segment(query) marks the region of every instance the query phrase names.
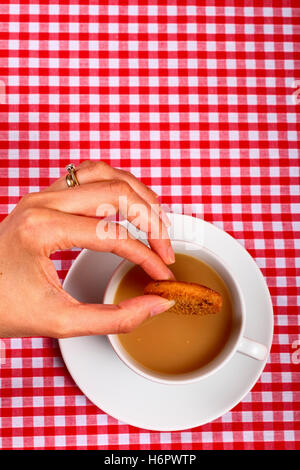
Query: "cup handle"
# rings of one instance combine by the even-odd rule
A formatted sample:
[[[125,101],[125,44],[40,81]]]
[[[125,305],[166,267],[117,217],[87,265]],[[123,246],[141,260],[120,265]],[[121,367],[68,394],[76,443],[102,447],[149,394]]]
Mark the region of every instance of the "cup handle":
[[[261,360],[261,361],[266,359],[268,352],[268,350],[266,346],[262,344],[252,340],[246,337],[242,337],[242,338],[238,346],[238,351],[244,354],[257,360]]]

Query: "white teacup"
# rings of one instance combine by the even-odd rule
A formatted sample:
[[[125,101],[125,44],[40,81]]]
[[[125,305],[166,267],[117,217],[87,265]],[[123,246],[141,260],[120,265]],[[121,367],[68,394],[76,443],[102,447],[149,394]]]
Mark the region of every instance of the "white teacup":
[[[218,256],[211,251],[195,243],[178,240],[172,240],[172,245],[175,253],[180,253],[187,254],[205,262],[213,268],[221,277],[225,283],[229,291],[231,297],[233,312],[233,316],[231,332],[228,339],[220,353],[211,361],[204,366],[196,370],[186,373],[175,375],[165,374],[153,371],[146,368],[132,358],[121,344],[117,335],[108,335],[108,338],[114,350],[121,360],[132,370],[143,377],[160,383],[169,384],[185,384],[197,381],[206,377],[216,372],[228,362],[236,352],[241,353],[251,357],[256,360],[265,360],[268,353],[267,347],[244,336],[246,316],[245,304],[242,292],[239,286],[237,279],[233,276],[225,262]],[[134,264],[124,259],[117,268],[112,275],[105,292],[103,300],[105,304],[112,304],[118,287],[122,279]]]

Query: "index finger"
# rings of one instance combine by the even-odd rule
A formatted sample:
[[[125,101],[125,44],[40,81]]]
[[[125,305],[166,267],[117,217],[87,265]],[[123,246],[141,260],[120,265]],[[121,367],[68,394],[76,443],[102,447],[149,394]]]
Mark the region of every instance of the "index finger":
[[[150,245],[161,257],[165,263],[170,264],[175,261],[173,251],[166,226],[156,212],[152,210],[152,204],[151,206],[134,191],[130,185],[123,181],[119,180],[110,180],[100,182],[81,185],[71,189],[67,189],[51,192],[43,193],[39,203],[42,206],[68,213],[77,215],[105,217],[108,215],[114,215],[118,210],[132,223],[139,229],[147,233]]]
[[[136,193],[149,203],[153,205],[153,209],[157,212],[166,226],[170,227],[170,222],[166,214],[159,203],[157,194],[131,173],[122,169],[114,168],[102,161],[95,161],[87,160],[80,163],[76,168],[76,176],[80,185],[99,182],[107,180],[119,179],[128,183]],[[66,180],[64,175],[57,180],[44,191],[57,191],[66,189]]]
[[[95,218],[70,214],[54,210],[44,208],[42,209],[35,209],[35,216],[31,218],[34,222],[34,229],[32,232],[40,243],[35,243],[34,248],[39,252],[49,255],[58,249],[63,250],[75,247],[86,248],[94,251],[107,252],[113,253],[134,263],[139,265],[152,279],[161,280],[174,279],[174,275],[165,264],[162,260],[160,256],[153,251],[140,241],[132,237],[125,227],[120,225],[105,221],[105,228],[103,222]],[[51,230],[48,229],[51,222]]]

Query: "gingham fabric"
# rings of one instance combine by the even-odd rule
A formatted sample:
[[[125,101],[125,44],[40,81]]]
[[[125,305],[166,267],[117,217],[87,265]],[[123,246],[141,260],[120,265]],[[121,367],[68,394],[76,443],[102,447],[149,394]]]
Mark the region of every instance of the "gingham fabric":
[[[117,421],[92,405],[71,379],[61,357],[57,341],[45,338],[1,340],[2,362],[0,369],[0,448],[7,449],[293,449],[299,447],[299,355],[300,341],[297,276],[299,261],[296,242],[299,231],[299,148],[300,72],[295,59],[299,47],[299,3],[289,0],[221,1],[135,1],[127,2],[86,0],[68,2],[13,0],[8,4],[0,4],[0,115],[1,124],[0,173],[1,182],[0,211],[3,218],[13,208],[23,194],[41,189],[65,172],[64,166],[71,161],[77,164],[83,159],[104,160],[114,166],[129,170],[160,194],[162,202],[169,205],[191,204],[207,220],[226,230],[248,249],[266,277],[274,305],[275,333],[271,356],[261,377],[250,393],[229,413],[209,424],[183,432],[148,432]],[[77,253],[57,253],[53,258],[62,281]]]

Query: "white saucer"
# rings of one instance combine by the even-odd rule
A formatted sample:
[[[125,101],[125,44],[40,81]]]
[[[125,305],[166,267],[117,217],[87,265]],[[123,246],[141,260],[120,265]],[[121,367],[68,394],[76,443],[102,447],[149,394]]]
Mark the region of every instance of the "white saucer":
[[[238,353],[217,373],[199,382],[186,385],[162,385],[143,378],[130,370],[114,353],[106,337],[94,336],[59,340],[62,356],[71,375],[82,392],[98,407],[115,418],[131,425],[149,430],[166,431],[182,430],[205,424],[221,416],[238,404],[254,385],[261,374],[266,362],[258,361]],[[245,249],[232,237],[218,228],[202,220],[176,214],[169,214],[172,224],[172,239],[182,239],[182,227],[183,221],[195,226],[202,239],[204,246],[222,257],[229,266],[238,279],[245,298],[247,313],[245,335],[253,340],[263,343],[270,349],[273,335],[273,311],[269,292],[262,274],[254,261]],[[71,267],[64,283],[64,288],[80,301],[97,303],[101,301],[108,280],[121,259],[109,253],[100,253],[83,250]]]

